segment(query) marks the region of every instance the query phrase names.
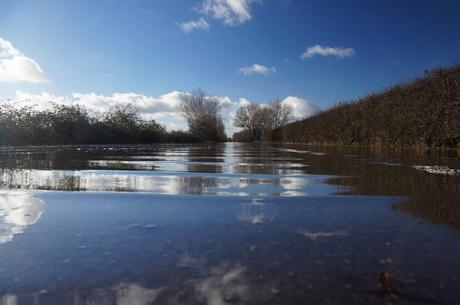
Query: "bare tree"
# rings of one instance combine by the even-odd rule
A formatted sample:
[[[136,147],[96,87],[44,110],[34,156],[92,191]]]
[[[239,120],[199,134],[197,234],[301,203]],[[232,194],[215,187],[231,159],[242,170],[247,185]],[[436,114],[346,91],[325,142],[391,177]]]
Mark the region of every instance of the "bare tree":
[[[256,104],[248,104],[239,108],[234,119],[234,126],[237,127],[246,128],[251,131],[256,128],[260,128],[262,117],[262,109],[260,105]]]
[[[272,104],[266,106],[262,106],[258,104],[250,104],[240,107],[237,112],[234,121],[234,126],[238,127],[245,128],[254,136],[255,131],[258,130],[264,132],[264,137],[270,135],[272,130],[283,127],[293,119],[293,111],[292,107],[281,103],[279,100],[275,100]]]
[[[135,124],[135,122],[139,121],[140,117],[137,111],[134,107],[132,103],[128,103],[126,104],[118,104],[111,107],[106,115],[106,121],[110,124],[115,125],[119,125],[119,127],[127,128]]]
[[[293,120],[293,109],[291,106],[284,104],[279,100],[274,100],[271,105],[263,109],[265,113],[264,113],[263,117],[264,117],[263,121],[265,124],[266,129],[271,130],[275,130],[275,129],[283,127]]]
[[[206,92],[200,89],[198,89],[189,94],[184,93],[180,95],[180,103],[178,108],[186,120],[189,128],[189,131],[203,140],[212,141],[224,141],[226,138],[223,121],[219,113],[219,104],[217,100],[207,96]]]
[[[201,89],[197,89],[190,94],[183,93],[179,96],[180,100],[179,109],[187,121],[189,125],[198,119],[206,117],[216,117],[218,114],[218,102],[211,98],[207,98],[205,91]]]

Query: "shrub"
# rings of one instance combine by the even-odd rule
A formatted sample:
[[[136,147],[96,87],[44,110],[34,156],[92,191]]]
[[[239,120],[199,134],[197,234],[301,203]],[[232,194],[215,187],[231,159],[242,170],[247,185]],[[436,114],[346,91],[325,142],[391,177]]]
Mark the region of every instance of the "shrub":
[[[460,141],[460,66],[450,68],[436,70],[426,73],[425,77],[416,80],[409,84],[395,86],[382,92],[368,96],[356,101],[342,103],[328,110],[307,119],[289,124],[282,128],[277,129],[274,133],[275,141],[324,144],[405,145],[412,146],[416,145],[439,146],[457,146]]]

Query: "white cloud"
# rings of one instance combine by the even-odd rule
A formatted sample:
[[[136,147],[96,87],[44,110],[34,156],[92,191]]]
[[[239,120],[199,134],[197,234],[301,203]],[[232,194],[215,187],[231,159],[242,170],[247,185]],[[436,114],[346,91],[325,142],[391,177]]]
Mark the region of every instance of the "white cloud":
[[[221,20],[226,25],[233,26],[245,23],[249,21],[252,17],[250,7],[251,3],[257,2],[257,0],[204,0],[201,5],[199,11],[203,13],[208,16]]]
[[[297,120],[312,116],[320,111],[320,108],[311,102],[301,98],[292,96],[289,96],[282,100],[282,104],[291,106],[293,109],[294,113],[294,118]]]
[[[209,30],[210,26],[202,16],[200,19],[182,23],[179,26],[182,30],[185,33],[189,33],[195,30]]]
[[[50,83],[39,64],[31,58],[27,57],[17,49],[8,41],[0,37],[0,82],[7,82],[16,83],[20,82],[39,83]]]
[[[241,73],[245,75],[259,74],[266,75],[276,74],[277,72],[275,67],[267,67],[263,65],[257,64],[253,64],[253,65],[241,68],[239,71]]]
[[[149,96],[135,93],[115,93],[109,96],[92,93],[73,93],[69,96],[63,96],[55,95],[45,92],[38,94],[32,94],[20,91],[16,91],[16,96],[8,101],[6,100],[0,101],[0,103],[10,103],[16,107],[27,106],[35,106],[38,110],[50,109],[54,103],[60,105],[78,105],[82,106],[92,113],[103,112],[108,111],[112,106],[131,104],[143,118],[148,120],[152,119],[166,126],[167,130],[186,130],[187,126],[186,122],[177,108],[179,104],[179,97],[183,92],[175,91],[156,97]],[[226,96],[211,96],[219,103],[227,134],[230,135],[241,129],[233,127],[233,121],[239,107],[253,103],[245,98],[233,100]],[[319,108],[312,103],[299,97],[290,96],[281,101],[284,104],[289,105],[293,108],[295,119],[301,119],[310,116],[319,111]]]
[[[318,44],[308,48],[301,56],[301,59],[306,60],[311,58],[317,55],[322,56],[334,56],[338,58],[342,58],[351,57],[355,55],[355,51],[351,48],[335,47],[325,47]]]

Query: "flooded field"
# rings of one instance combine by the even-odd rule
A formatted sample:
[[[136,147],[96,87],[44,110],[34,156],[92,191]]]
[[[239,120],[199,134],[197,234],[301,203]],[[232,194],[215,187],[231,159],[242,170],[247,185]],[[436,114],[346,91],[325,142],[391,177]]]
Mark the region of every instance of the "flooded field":
[[[211,304],[460,304],[460,162],[456,153],[382,151],[367,149],[336,147],[324,148],[229,143],[216,145],[172,145],[115,147],[81,147],[0,149],[0,305],[90,305]]]

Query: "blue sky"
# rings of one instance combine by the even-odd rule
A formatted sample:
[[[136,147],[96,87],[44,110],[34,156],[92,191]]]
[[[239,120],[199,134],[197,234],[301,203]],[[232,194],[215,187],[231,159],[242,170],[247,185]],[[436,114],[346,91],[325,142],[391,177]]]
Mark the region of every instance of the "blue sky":
[[[457,33],[460,28],[460,2],[456,0],[387,0],[383,1],[331,0],[179,0],[160,1],[148,0],[1,0],[0,5],[0,38],[8,42],[20,55],[29,59],[41,69],[37,72],[28,66],[24,71],[35,75],[10,76],[3,66],[4,77],[0,76],[0,97],[14,99],[26,97],[39,104],[45,96],[71,103],[75,98],[74,94],[93,97],[92,103],[108,103],[104,98],[110,97],[112,102],[117,102],[116,93],[142,97],[144,103],[156,103],[162,96],[171,97],[175,91],[189,92],[195,88],[203,88],[211,94],[224,98],[229,103],[253,102],[262,103],[277,98],[295,97],[297,102],[311,103],[325,109],[340,101],[352,99],[380,90],[401,81],[405,82],[423,74],[426,69],[460,63],[460,40]],[[308,112],[310,108],[301,106],[299,111]],[[5,44],[0,64],[6,57]],[[174,104],[168,97],[161,102]],[[174,120],[166,115],[163,120]]]

